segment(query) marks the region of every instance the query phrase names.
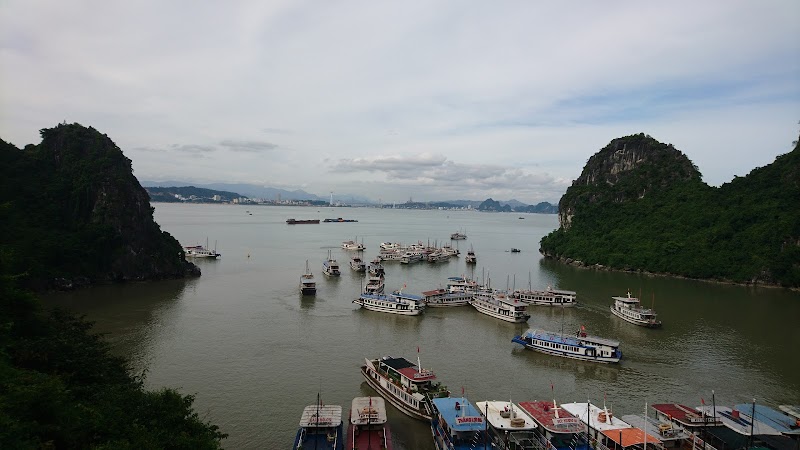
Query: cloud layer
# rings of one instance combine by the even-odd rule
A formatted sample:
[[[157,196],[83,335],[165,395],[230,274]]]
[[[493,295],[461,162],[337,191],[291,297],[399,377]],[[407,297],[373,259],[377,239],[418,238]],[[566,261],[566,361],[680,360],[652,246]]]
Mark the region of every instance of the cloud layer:
[[[576,4],[532,2],[351,2],[241,1],[222,5],[188,2],[10,1],[4,2],[0,34],[0,137],[19,146],[38,141],[37,130],[65,121],[91,125],[109,135],[129,155],[140,178],[259,183],[300,187],[311,192],[347,191],[391,201],[461,198],[517,198],[528,203],[557,200],[590,156],[615,137],[644,132],[678,147],[698,165],[708,183],[719,184],[770,162],[797,138],[800,115],[800,3],[791,0],[646,3],[630,1]]]

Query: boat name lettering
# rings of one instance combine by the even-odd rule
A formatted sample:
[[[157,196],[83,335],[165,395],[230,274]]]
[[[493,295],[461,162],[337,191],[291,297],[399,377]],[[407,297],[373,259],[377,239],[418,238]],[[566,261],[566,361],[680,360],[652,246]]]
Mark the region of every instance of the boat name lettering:
[[[460,425],[460,424],[471,423],[483,423],[483,418],[479,416],[466,416],[462,417],[457,417],[456,419],[456,423]]]
[[[575,418],[553,418],[552,421],[554,425],[565,424],[575,424],[579,423],[579,419]]]

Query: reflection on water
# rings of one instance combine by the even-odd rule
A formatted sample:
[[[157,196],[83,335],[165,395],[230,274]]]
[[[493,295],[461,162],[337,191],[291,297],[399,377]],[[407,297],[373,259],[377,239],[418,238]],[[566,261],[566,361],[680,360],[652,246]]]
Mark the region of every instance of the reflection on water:
[[[136,371],[148,369],[148,387],[171,386],[196,396],[196,406],[202,417],[215,421],[230,437],[225,444],[231,448],[285,448],[292,441],[303,406],[314,403],[318,391],[325,402],[348,408],[353,397],[372,394],[358,371],[364,359],[390,355],[419,360],[455,393],[464,388],[470,400],[535,400],[554,396],[561,402],[609,399],[619,413],[639,413],[647,402],[679,402],[694,406],[714,388],[720,405],[745,402],[755,396],[764,404],[800,403],[800,380],[796,375],[796,358],[787,357],[787,349],[799,348],[800,294],[784,290],[751,288],[643,275],[582,269],[544,260],[537,253],[539,239],[558,225],[556,216],[531,214],[522,222],[516,215],[449,211],[409,211],[348,208],[343,210],[272,207],[250,208],[252,216],[235,206],[157,204],[155,215],[162,228],[184,243],[217,240],[222,259],[198,262],[204,274],[199,279],[109,286],[47,297],[50,303],[69,307],[97,322],[96,330],[108,333],[115,352],[131,356]],[[577,291],[580,306],[572,308],[533,307],[527,324],[511,324],[477,313],[472,307],[430,308],[420,317],[390,315],[360,309],[352,303],[362,289],[363,278],[346,265],[351,255],[338,246],[357,235],[368,247],[362,259],[373,259],[381,242],[444,241],[458,229],[467,229],[468,243],[477,253],[478,267],[468,267],[460,257],[438,264],[385,263],[387,291],[403,288],[412,294],[442,286],[448,276],[467,274],[475,278],[492,278],[494,287],[527,287],[529,275],[534,288],[554,287]],[[602,365],[540,354],[511,343],[512,337],[530,327],[573,333],[583,324],[589,333],[621,341],[623,360],[619,365]],[[629,290],[654,305],[665,327],[652,331],[629,324],[610,314],[611,297]],[[396,450],[433,448],[428,426],[388,407]],[[341,278],[316,277],[317,296],[300,296],[297,285],[307,259],[314,273],[318,274],[329,248],[344,269]],[[288,226],[284,221],[303,212],[304,218],[346,217],[360,220],[356,223]],[[507,253],[511,247],[522,248],[521,254]]]

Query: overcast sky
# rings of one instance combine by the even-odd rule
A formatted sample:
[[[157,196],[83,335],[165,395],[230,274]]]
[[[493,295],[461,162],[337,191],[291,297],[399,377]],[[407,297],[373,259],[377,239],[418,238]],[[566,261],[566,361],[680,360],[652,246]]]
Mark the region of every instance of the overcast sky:
[[[188,180],[196,182],[241,182],[308,191],[326,197],[329,192],[359,194],[376,200],[515,199],[528,203],[557,202],[591,155],[617,137],[643,132],[684,152],[699,168],[708,184],[718,185],[773,161],[777,155],[790,151],[800,127],[800,0],[642,1],[296,1],[169,1],[1,0],[0,5],[0,138],[19,146],[40,142],[38,130],[65,121],[91,126],[110,136],[131,160],[139,180]]]

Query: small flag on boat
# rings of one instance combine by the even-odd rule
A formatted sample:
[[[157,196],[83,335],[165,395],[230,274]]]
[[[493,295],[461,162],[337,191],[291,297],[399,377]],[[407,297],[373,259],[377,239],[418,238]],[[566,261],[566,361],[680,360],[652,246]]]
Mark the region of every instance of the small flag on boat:
[[[703,398],[701,398],[701,404],[704,405],[705,405],[705,402]]]
[[[462,385],[461,389],[462,397],[464,397],[464,388]]]
[[[581,331],[585,331],[585,328],[582,324],[580,327]]]

